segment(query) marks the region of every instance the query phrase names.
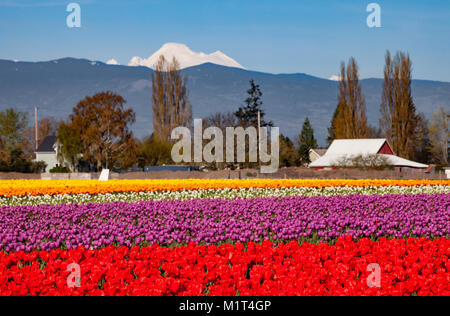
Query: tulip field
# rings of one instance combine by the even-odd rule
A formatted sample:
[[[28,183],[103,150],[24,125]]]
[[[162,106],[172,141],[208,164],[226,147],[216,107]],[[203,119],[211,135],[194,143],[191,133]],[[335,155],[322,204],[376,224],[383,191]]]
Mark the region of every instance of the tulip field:
[[[74,295],[239,296],[352,295],[450,295],[450,181],[421,180],[190,180],[144,180],[76,181],[10,180],[0,181],[0,295]],[[374,278],[374,266],[380,268]],[[378,278],[378,285],[371,281]]]

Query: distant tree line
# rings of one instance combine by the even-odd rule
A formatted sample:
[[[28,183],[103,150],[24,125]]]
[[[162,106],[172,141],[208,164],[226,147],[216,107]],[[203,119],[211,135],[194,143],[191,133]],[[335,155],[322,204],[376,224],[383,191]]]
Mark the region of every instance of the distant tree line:
[[[58,156],[61,166],[59,170],[84,171],[96,171],[106,168],[116,170],[126,170],[134,166],[137,171],[146,166],[172,164],[171,153],[173,142],[170,138],[171,131],[178,126],[192,127],[192,111],[186,77],[181,75],[179,64],[174,57],[170,62],[161,55],[152,78],[152,91],[153,133],[140,140],[135,138],[130,127],[137,120],[132,108],[126,108],[126,101],[122,96],[110,91],[101,92],[84,98],[74,107],[70,116],[64,122],[51,118],[43,118],[38,123],[38,143],[36,144],[34,127],[29,127],[27,115],[10,108],[0,113],[0,171],[39,172],[45,169],[45,164],[34,161],[36,145],[40,145],[47,135],[57,135]],[[341,62],[338,101],[328,131],[328,144],[337,139],[373,138],[383,137],[388,140],[396,154],[405,158],[444,166],[448,164],[448,112],[442,107],[431,116],[431,122],[427,121],[423,113],[417,113],[411,90],[412,74],[412,62],[408,54],[399,51],[393,58],[388,51],[385,56],[384,79],[380,107],[381,117],[379,127],[368,125],[365,100],[359,80],[359,70],[355,58],[350,58],[347,64]],[[263,95],[260,85],[251,79],[244,103],[231,112],[219,112],[204,118],[204,128],[215,126],[225,131],[226,127],[258,127],[258,112],[261,126],[270,128],[275,124],[267,119],[263,106]],[[280,167],[307,165],[310,161],[310,150],[319,147],[310,120],[306,116],[297,139],[292,140],[284,135],[280,135]],[[212,169],[256,167],[258,163],[215,163],[204,166]],[[363,161],[362,165],[373,165],[373,160]]]

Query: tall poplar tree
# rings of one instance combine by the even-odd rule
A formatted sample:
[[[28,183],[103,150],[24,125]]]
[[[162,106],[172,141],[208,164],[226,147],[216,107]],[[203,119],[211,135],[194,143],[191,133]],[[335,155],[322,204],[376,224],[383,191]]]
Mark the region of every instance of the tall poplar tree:
[[[418,142],[418,138],[424,137],[420,133],[421,121],[421,117],[417,114],[411,91],[412,73],[412,63],[408,54],[401,52],[397,52],[393,60],[389,51],[385,55],[384,81],[383,86],[382,100],[380,108],[381,115],[380,122],[380,126],[384,135],[388,140],[392,146],[395,153],[399,156],[409,159],[413,158],[415,150],[415,146]]]
[[[366,112],[366,105],[359,80],[358,66],[355,59],[352,56],[349,60],[347,67],[343,61],[341,64],[341,72],[339,84],[339,90],[338,105],[334,114],[329,131],[328,143],[335,139],[347,139],[366,138],[370,136],[369,125],[368,127]]]
[[[154,137],[158,138],[163,141],[169,144],[172,130],[178,126],[190,127],[192,119],[192,109],[188,98],[187,77],[181,75],[179,64],[175,57],[171,61],[167,61],[163,55],[161,55],[156,65],[155,73],[152,76],[152,99],[153,103],[152,107],[153,115],[153,130]]]

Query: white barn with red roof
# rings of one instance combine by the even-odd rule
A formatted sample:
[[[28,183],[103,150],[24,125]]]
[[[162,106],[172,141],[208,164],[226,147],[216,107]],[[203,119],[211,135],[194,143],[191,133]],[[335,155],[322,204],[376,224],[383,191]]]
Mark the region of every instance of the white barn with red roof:
[[[428,168],[428,165],[416,162],[396,156],[389,143],[386,139],[336,139],[330,146],[324,155],[310,164],[309,167],[317,170],[329,168],[337,168],[341,167],[340,163],[345,159],[349,159],[360,156],[367,156],[380,155],[390,165],[402,172],[402,168],[424,170]]]

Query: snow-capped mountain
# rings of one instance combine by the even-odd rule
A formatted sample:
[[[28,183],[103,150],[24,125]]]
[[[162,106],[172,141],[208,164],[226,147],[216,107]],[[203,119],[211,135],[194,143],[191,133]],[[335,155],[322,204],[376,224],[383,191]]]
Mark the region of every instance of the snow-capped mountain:
[[[181,69],[203,64],[210,63],[225,66],[246,69],[233,59],[221,52],[217,51],[211,54],[206,54],[202,52],[195,52],[185,45],[177,43],[168,43],[164,45],[149,58],[143,58],[136,56],[131,59],[128,65],[131,66],[145,66],[154,69],[157,62],[160,56],[163,55],[168,61],[175,57],[179,63]]]
[[[332,75],[329,79],[329,80],[334,81],[341,81],[341,79],[342,77],[338,75]]]
[[[119,65],[118,61],[115,59],[113,58],[111,59],[106,62],[106,64],[111,65]]]

